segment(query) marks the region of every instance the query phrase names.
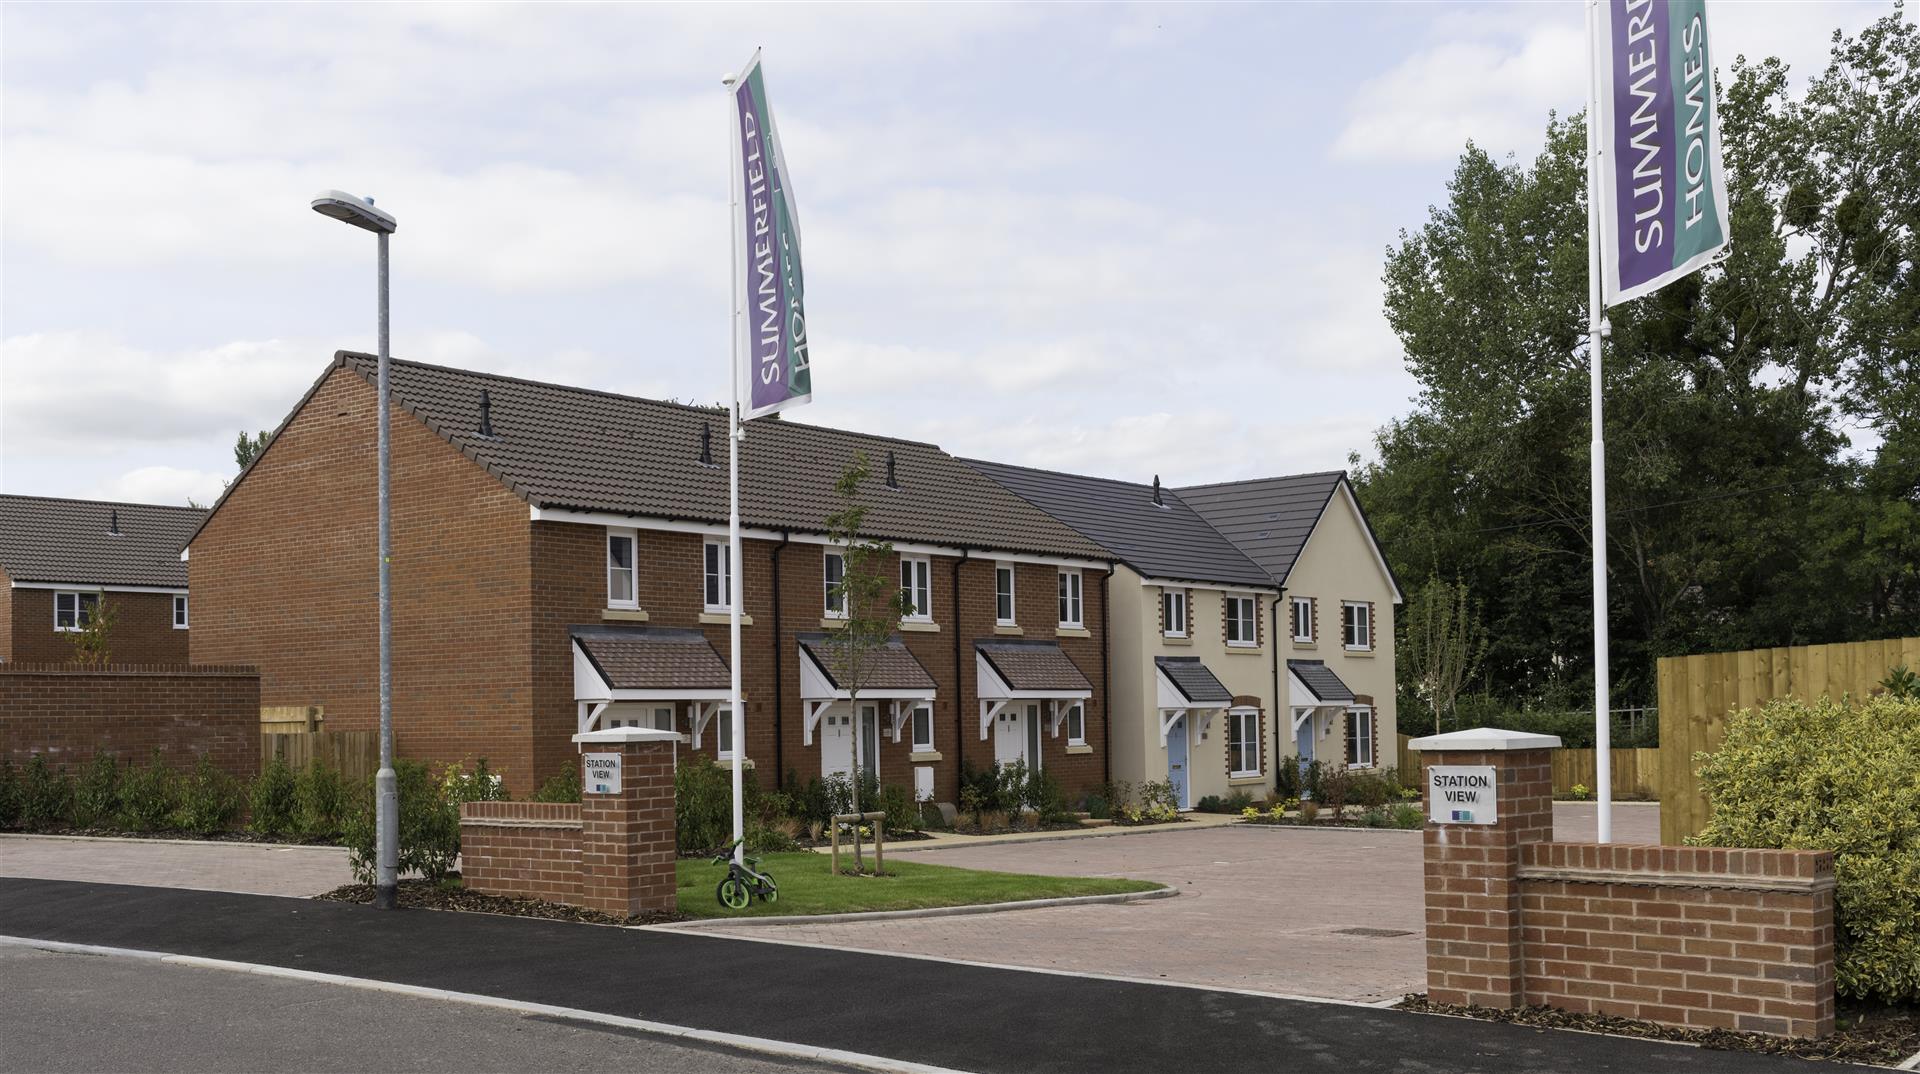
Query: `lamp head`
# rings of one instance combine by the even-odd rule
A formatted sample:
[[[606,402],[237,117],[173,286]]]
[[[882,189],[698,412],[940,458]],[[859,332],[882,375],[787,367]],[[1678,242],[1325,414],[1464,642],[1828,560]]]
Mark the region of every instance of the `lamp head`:
[[[376,233],[393,233],[397,228],[397,221],[393,215],[374,207],[371,198],[362,198],[337,190],[326,190],[312,198],[311,207],[318,213]]]

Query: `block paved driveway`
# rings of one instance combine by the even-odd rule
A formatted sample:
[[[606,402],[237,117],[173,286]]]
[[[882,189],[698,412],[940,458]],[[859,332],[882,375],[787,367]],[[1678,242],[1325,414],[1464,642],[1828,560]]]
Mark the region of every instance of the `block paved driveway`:
[[[707,927],[703,934],[826,945],[843,949],[938,956],[996,964],[1096,973],[1297,995],[1377,1002],[1424,989],[1424,937],[1420,832],[1235,827],[1010,844],[913,853],[913,861],[1020,872],[1145,878],[1166,882],[1181,891],[1175,898],[1130,903],[865,922]],[[1657,842],[1658,806],[1625,804],[1614,811],[1616,842]],[[1556,807],[1556,836],[1565,839],[1592,838],[1594,807],[1564,803]],[[1356,927],[1392,935],[1351,933]]]

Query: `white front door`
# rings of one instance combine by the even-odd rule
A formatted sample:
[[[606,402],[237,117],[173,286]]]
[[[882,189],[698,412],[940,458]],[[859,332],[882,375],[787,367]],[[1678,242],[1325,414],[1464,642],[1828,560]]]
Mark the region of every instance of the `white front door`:
[[[849,708],[841,702],[829,707],[821,718],[818,733],[821,750],[821,769],[823,778],[838,775],[850,777],[853,769],[853,740],[852,717]]]
[[[1025,748],[1025,737],[1021,707],[1016,704],[1010,704],[995,717],[994,736],[994,760],[997,765],[1011,764],[1023,756]]]

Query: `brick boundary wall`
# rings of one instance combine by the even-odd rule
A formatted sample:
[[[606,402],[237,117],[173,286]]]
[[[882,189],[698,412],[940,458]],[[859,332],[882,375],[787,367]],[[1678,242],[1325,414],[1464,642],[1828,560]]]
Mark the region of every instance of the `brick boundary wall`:
[[[464,803],[461,808],[461,870],[466,886],[475,891],[580,905],[581,806],[576,803],[487,801]]]
[[[1821,1037],[1834,1031],[1834,878],[1831,852],[1552,842],[1551,748],[1484,745],[1510,733],[1477,730],[1415,740],[1423,765],[1493,766],[1498,794],[1497,824],[1436,824],[1429,821],[1423,834],[1429,998],[1437,1003],[1505,1008],[1536,1004],[1695,1028],[1721,1028],[1800,1037]]]
[[[87,666],[78,664],[0,663],[0,757],[20,766],[36,754],[45,756],[50,764],[76,772],[101,751],[117,755],[123,762],[145,764],[157,749],[166,762],[185,769],[201,754],[208,754],[219,768],[238,778],[251,780],[258,772],[260,679],[256,669],[248,666],[132,665]]]

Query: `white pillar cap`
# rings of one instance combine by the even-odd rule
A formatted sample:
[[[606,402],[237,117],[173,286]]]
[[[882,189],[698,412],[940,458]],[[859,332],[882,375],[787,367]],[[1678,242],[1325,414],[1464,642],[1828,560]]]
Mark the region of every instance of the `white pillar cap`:
[[[574,735],[571,741],[585,745],[614,745],[635,743],[679,741],[681,736],[672,730],[635,727],[615,727],[595,730]]]
[[[1476,728],[1423,737],[1411,740],[1408,745],[1411,749],[1426,752],[1446,751],[1479,752],[1559,748],[1563,744],[1558,736],[1491,728]]]

